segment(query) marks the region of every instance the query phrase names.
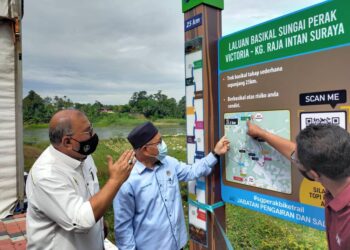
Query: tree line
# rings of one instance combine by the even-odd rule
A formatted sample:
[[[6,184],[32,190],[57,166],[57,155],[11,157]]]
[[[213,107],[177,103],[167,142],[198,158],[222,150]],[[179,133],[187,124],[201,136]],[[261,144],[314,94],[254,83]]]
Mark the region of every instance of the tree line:
[[[88,116],[90,120],[95,122],[104,117],[109,116],[125,117],[125,115],[135,114],[139,114],[149,119],[168,118],[185,118],[185,97],[183,97],[177,102],[174,98],[170,98],[160,91],[155,94],[149,94],[145,91],[134,92],[129,101],[128,104],[120,105],[105,105],[98,101],[92,104],[83,104],[74,102],[66,96],[60,97],[56,96],[43,98],[32,89],[23,100],[23,119],[24,123],[29,124],[48,123],[54,113],[60,110],[65,109],[72,108],[81,110]]]

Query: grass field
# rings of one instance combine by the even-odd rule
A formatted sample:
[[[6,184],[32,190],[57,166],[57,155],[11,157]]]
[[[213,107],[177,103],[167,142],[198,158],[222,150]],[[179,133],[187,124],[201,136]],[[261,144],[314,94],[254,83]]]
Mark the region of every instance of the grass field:
[[[235,249],[327,249],[326,234],[320,231],[272,217],[239,207],[227,204],[226,209],[227,234],[231,242]],[[93,155],[94,159],[99,171],[98,174],[101,186],[106,182],[108,175],[106,156],[108,154],[112,155],[115,160],[124,150],[130,147],[126,139],[112,139],[110,140],[101,141],[96,151]],[[168,146],[170,155],[184,161],[186,160],[186,151],[185,136],[170,136],[164,138]],[[47,144],[24,145],[25,157],[25,169],[28,171],[30,167],[46,146]],[[113,226],[113,211],[110,207],[105,217],[110,227],[110,233],[108,237],[114,243]],[[187,193],[186,183],[181,183],[183,198]],[[183,201],[185,209],[185,214],[187,217],[187,199]]]

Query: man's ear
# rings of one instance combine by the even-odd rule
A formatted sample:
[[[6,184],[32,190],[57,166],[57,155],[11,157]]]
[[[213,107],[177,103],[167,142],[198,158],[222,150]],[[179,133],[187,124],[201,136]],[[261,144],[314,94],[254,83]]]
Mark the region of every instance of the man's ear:
[[[147,156],[151,155],[150,154],[147,149],[147,146],[145,145],[143,146],[139,149],[139,153],[140,152],[143,154],[141,155]]]
[[[71,147],[72,145],[71,144],[71,140],[68,136],[64,136],[62,139],[62,145],[65,147]]]
[[[313,170],[310,170],[309,173],[310,176],[316,181],[320,182],[320,174]]]

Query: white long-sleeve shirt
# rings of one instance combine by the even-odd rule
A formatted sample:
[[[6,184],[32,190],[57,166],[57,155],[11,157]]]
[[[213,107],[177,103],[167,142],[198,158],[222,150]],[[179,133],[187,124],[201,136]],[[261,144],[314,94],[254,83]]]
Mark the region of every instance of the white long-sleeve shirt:
[[[96,250],[103,249],[103,219],[99,220],[96,224],[89,198],[99,191],[99,187],[95,165],[91,156],[88,156],[86,160],[81,162],[70,157],[56,150],[53,146],[49,146],[36,161],[29,173],[26,186],[26,191],[28,200],[27,221],[27,249],[63,249],[68,250],[72,249]]]

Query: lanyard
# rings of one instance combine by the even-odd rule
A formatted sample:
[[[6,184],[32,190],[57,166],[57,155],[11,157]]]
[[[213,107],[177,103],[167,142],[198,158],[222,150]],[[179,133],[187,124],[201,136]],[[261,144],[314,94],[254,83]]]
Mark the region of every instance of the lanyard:
[[[188,202],[192,205],[203,210],[208,211],[211,213],[212,213],[214,220],[216,223],[225,241],[227,248],[227,249],[232,250],[234,249],[231,244],[223,228],[216,217],[214,211],[215,209],[224,205],[226,204],[222,201],[215,203],[211,205],[206,204],[196,201],[189,199]]]

